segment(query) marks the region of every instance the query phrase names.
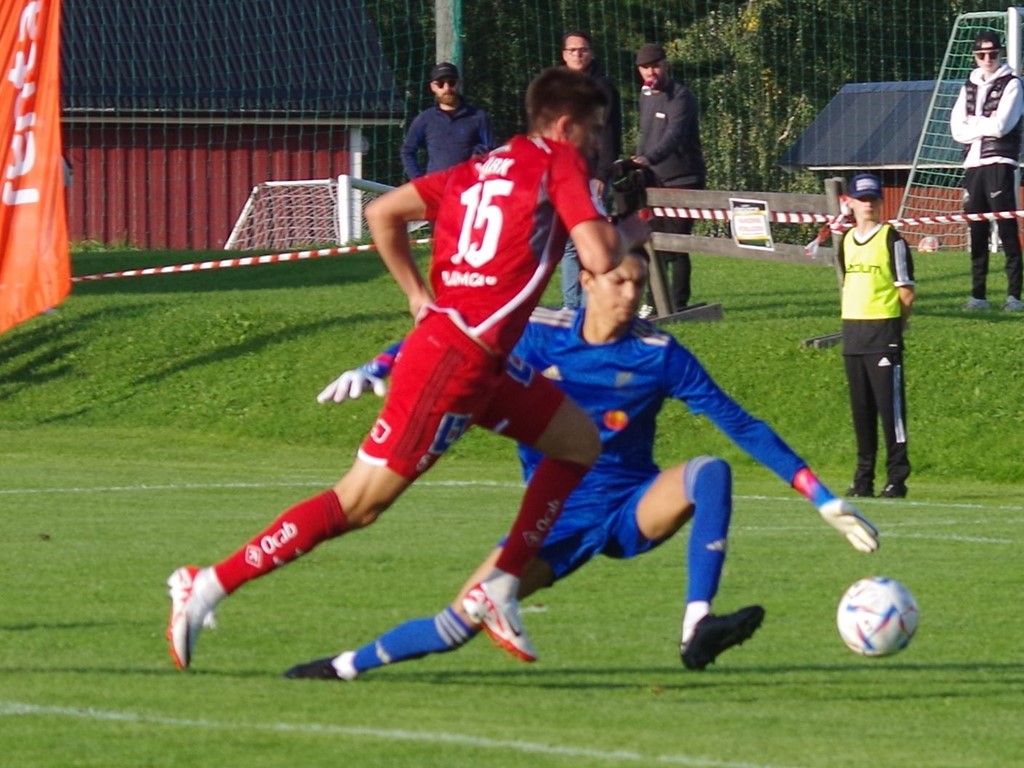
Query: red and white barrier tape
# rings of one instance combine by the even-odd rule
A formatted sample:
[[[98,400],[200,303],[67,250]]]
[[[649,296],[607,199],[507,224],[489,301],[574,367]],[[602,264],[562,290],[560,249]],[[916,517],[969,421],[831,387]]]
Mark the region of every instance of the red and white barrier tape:
[[[725,221],[729,221],[729,211],[722,209],[709,209],[687,208],[653,206],[651,209],[655,217],[696,219]],[[817,214],[786,212],[773,212],[769,213],[773,220],[778,223],[804,224],[809,223],[823,223],[829,221],[829,216],[825,214]]]
[[[255,256],[239,257],[149,268],[133,269],[89,275],[72,277],[72,282],[87,282],[107,279],[194,272],[304,260],[375,250],[377,245],[371,244]],[[421,238],[409,242],[415,246],[431,242],[431,238]]]
[[[376,244],[372,244],[213,260],[175,265],[126,270],[72,277],[72,283],[131,277],[194,272],[304,260],[376,250]],[[989,221],[1001,219],[1024,218],[1024,210],[973,214],[954,214],[937,216],[891,219],[887,222],[895,227],[937,224],[954,224],[975,221]],[[825,224],[824,230],[841,232],[853,225],[841,214],[834,216],[815,213],[771,212],[771,217],[776,223],[799,224]],[[682,218],[725,221],[729,220],[728,211],[715,209],[677,208],[654,206],[650,210],[654,217]],[[409,242],[415,246],[430,243],[432,238],[420,238]],[[823,243],[825,231],[819,233],[818,241]]]
[[[990,221],[1002,219],[1024,218],[1024,210],[970,214],[958,214],[890,219],[888,223],[895,227],[906,226],[917,226],[935,224],[954,224],[975,221]],[[728,211],[714,209],[678,208],[654,206],[652,210],[654,217],[679,218],[728,221]],[[801,224],[826,223],[834,229],[849,228],[850,224],[841,222],[842,217],[833,217],[826,214],[785,212],[770,212],[771,217],[776,223]]]
[[[893,219],[888,222],[894,226],[917,226],[931,224],[952,224],[976,221],[983,221],[1004,220],[1018,218],[1024,218],[1024,211],[1002,211],[973,214],[955,214],[926,217],[913,217],[901,219]]]

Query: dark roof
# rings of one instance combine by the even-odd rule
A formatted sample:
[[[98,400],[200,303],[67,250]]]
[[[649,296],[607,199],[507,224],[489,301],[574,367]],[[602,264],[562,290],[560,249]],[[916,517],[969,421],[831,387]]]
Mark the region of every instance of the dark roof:
[[[302,116],[391,119],[401,116],[402,102],[380,44],[379,35],[362,2],[343,0],[64,0],[62,27],[62,90],[65,115],[102,113],[127,116],[140,114]]]
[[[863,168],[911,168],[935,88],[935,81],[912,81],[908,82],[860,83],[844,85],[790,149],[778,161],[784,167],[803,167],[811,169],[848,170]],[[960,82],[943,82],[936,99],[936,109],[931,121],[933,134],[930,143],[939,145],[932,152],[932,160],[937,152],[942,162],[958,166],[962,160],[961,149],[953,142],[948,129],[948,116],[959,90]]]

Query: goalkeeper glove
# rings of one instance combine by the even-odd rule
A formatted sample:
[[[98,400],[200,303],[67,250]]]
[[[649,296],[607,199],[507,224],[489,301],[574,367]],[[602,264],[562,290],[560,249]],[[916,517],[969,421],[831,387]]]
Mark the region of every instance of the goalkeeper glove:
[[[345,372],[323,389],[317,397],[317,401],[322,404],[332,401],[340,404],[349,399],[357,399],[368,389],[372,389],[377,396],[382,397],[386,395],[388,389],[386,379],[389,375],[402,344],[400,342],[393,345],[372,360],[356,369]]]
[[[878,549],[879,545],[877,530],[859,511],[853,504],[832,494],[809,468],[805,466],[798,470],[793,479],[792,484],[795,489],[811,501],[824,519],[846,537],[850,544],[859,551],[870,553]]]
[[[854,548],[862,552],[869,553],[876,551],[879,547],[878,532],[872,523],[866,519],[852,503],[841,498],[834,498],[818,506],[818,511],[825,520],[843,535]]]
[[[365,366],[356,369],[344,372],[320,392],[316,400],[322,404],[332,401],[340,404],[349,399],[357,399],[367,390],[372,388],[374,394],[383,397],[387,392],[387,381],[367,371]]]

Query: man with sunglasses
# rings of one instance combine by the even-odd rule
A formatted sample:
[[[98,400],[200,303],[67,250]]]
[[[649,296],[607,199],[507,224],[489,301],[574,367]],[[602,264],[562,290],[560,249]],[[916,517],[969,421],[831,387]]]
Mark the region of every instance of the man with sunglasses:
[[[977,65],[962,88],[951,113],[950,123],[953,139],[965,146],[964,213],[983,213],[1017,210],[1018,186],[1017,176],[1024,125],[1024,103],[1020,79],[1002,59],[1002,43],[998,33],[986,29],[975,37],[973,54]],[[989,308],[986,291],[989,256],[990,221],[978,221],[969,223],[972,279],[971,296],[963,306],[964,310],[985,310]],[[997,220],[997,231],[1005,252],[1008,289],[1003,309],[1010,313],[1024,310],[1021,299],[1022,279],[1022,255],[1016,218]]]
[[[484,154],[495,146],[489,117],[483,109],[465,102],[459,91],[460,77],[457,67],[449,62],[441,62],[432,68],[429,77],[429,86],[436,102],[434,106],[422,112],[413,119],[401,148],[401,157],[404,170],[411,181],[428,173],[446,169],[477,155]],[[421,151],[425,151],[426,160],[425,166],[420,159]]]

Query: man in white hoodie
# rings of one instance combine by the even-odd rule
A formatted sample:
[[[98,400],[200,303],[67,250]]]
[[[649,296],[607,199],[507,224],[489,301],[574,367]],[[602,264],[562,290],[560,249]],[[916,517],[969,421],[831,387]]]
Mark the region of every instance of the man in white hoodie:
[[[964,212],[971,213],[1014,211],[1017,207],[1017,186],[1016,177],[1024,128],[1024,103],[1020,79],[1002,59],[1002,43],[998,32],[984,30],[975,37],[973,54],[977,65],[962,88],[951,113],[950,123],[953,139],[965,145]],[[964,310],[984,310],[990,308],[986,296],[986,282],[988,270],[990,221],[978,221],[969,223],[971,252],[972,282],[971,296],[963,306]],[[997,220],[997,230],[1005,252],[1008,293],[1002,309],[1015,312],[1024,310],[1021,299],[1022,277],[1022,261],[1017,219]]]

